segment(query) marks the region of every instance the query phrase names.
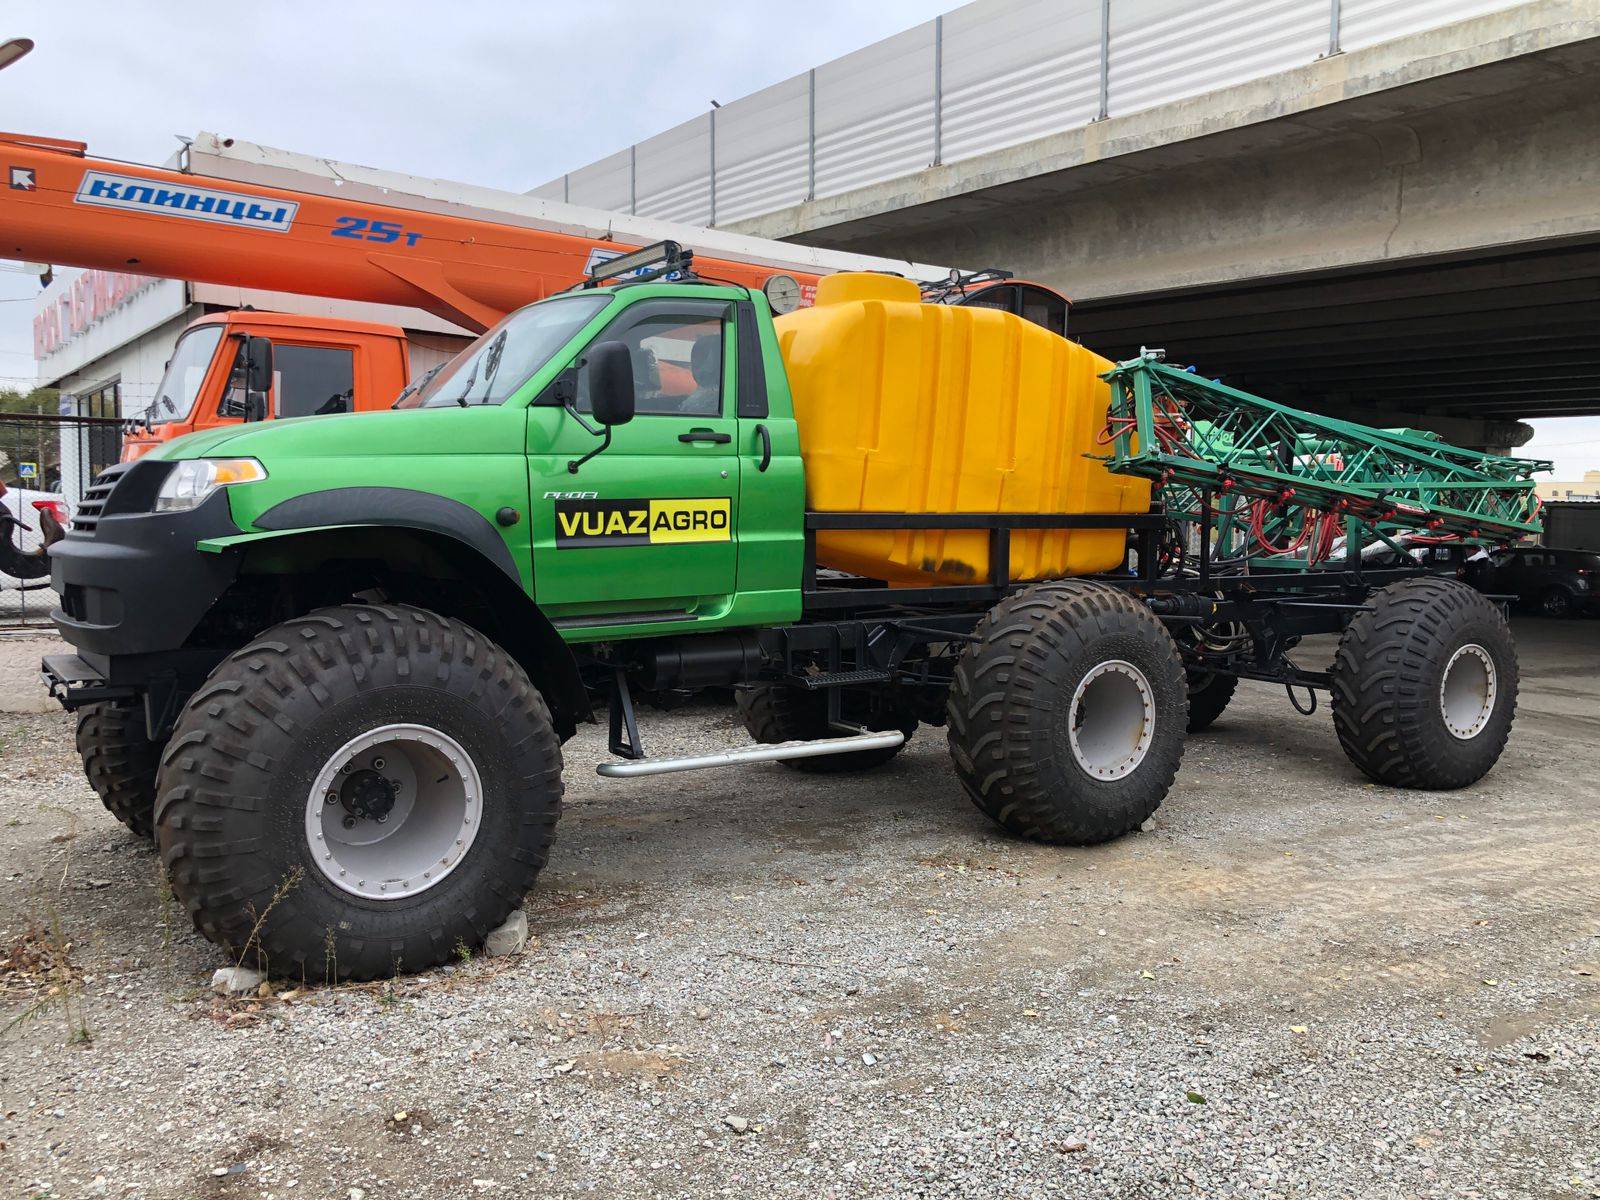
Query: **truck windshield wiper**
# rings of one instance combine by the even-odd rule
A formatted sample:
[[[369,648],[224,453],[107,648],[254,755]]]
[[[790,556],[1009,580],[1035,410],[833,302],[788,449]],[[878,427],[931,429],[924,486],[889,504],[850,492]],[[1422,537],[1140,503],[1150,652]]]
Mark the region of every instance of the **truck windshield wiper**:
[[[454,397],[455,402],[461,407],[467,407],[466,397],[475,384],[478,368],[482,360],[480,358],[474,360],[463,390]]]
[[[446,362],[440,363],[431,369],[418,379],[407,385],[397,397],[391,408],[398,408],[408,397],[418,394],[423,391],[448,363],[448,359]]]
[[[487,360],[487,369],[483,382],[485,391],[481,404],[489,404],[490,390],[502,359],[507,337],[507,331],[502,330],[489,347],[485,356]],[[470,383],[463,396],[470,394],[472,385]],[[463,406],[467,401],[463,400]]]

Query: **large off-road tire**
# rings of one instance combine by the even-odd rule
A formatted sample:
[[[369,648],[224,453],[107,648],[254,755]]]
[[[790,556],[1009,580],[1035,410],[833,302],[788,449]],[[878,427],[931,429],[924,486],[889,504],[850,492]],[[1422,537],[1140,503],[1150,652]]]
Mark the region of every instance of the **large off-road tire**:
[[[763,744],[813,740],[840,735],[829,727],[827,693],[777,684],[757,684],[738,688],[735,699],[745,727],[754,740]],[[824,774],[848,773],[874,768],[890,761],[904,748],[904,743],[898,746],[780,761],[784,766],[807,773]],[[918,721],[906,713],[861,714],[865,727],[874,731],[900,729],[909,741]]]
[[[1187,718],[1186,675],[1178,650],[1167,630],[1143,603],[1108,585],[1076,580],[1039,584],[1020,591],[989,610],[957,664],[948,707],[949,744],[957,776],[979,808],[1011,833],[1045,842],[1084,845],[1102,842],[1138,828],[1158,808],[1174,781],[1183,750]]]
[[[1202,672],[1189,672],[1188,677],[1188,707],[1187,730],[1190,734],[1199,732],[1211,726],[1221,715],[1227,707],[1236,691],[1238,680],[1236,676]]]
[[[477,945],[518,906],[546,861],[562,799],[561,750],[546,704],[520,665],[480,633],[455,620],[406,606],[349,605],[320,610],[277,626],[223,662],[188,703],[163,756],[156,813],[157,840],[174,889],[204,937],[275,975],[298,980],[366,979],[433,966]]]
[[[147,737],[144,709],[140,707],[100,702],[81,707],[77,714],[76,744],[86,777],[110,813],[135,834],[146,839],[154,836],[153,816],[161,747]]]
[[[1393,583],[1371,595],[1367,607],[1350,622],[1342,636],[1332,670],[1332,707],[1336,731],[1347,757],[1374,780],[1394,786],[1430,789],[1460,788],[1477,781],[1494,765],[1504,748],[1514,716],[1518,683],[1518,663],[1510,630],[1499,608],[1471,587],[1449,578],[1419,578]]]

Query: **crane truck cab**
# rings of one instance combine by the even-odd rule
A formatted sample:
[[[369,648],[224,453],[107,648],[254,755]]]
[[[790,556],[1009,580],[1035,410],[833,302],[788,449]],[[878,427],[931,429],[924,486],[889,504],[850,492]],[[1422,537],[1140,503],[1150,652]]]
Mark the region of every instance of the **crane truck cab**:
[[[388,409],[411,378],[408,345],[404,331],[393,325],[242,309],[209,315],[194,321],[179,338],[160,384],[145,411],[133,417],[125,431],[121,459],[127,463],[174,439],[196,431],[266,419]]]

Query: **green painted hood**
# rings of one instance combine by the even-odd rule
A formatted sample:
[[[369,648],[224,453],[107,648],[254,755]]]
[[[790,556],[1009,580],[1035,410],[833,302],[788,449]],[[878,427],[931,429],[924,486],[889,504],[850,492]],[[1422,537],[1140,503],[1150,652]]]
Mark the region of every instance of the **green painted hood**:
[[[396,456],[519,453],[527,411],[521,407],[483,406],[387,411],[294,418],[204,430],[178,438],[151,453],[150,458],[171,461],[217,456],[258,458],[271,469],[273,460],[365,456]]]

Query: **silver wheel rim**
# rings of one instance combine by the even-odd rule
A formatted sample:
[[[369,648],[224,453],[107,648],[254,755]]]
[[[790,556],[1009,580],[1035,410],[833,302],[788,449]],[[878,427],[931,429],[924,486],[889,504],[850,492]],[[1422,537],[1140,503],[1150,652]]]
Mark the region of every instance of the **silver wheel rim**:
[[[1073,695],[1069,711],[1069,741],[1078,766],[1094,778],[1107,781],[1122,779],[1136,770],[1143,761],[1153,740],[1155,717],[1153,693],[1145,674],[1138,668],[1125,660],[1106,660],[1089,671],[1079,683]]]
[[[1456,739],[1467,740],[1478,735],[1487,725],[1494,711],[1498,689],[1497,672],[1492,658],[1484,648],[1477,644],[1466,644],[1456,650],[1447,664],[1440,683],[1439,696],[1443,720],[1446,728]]]
[[[315,866],[335,887],[362,898],[382,900],[411,897],[434,887],[458,866],[477,837],[482,811],[482,782],[469,753],[449,735],[420,724],[393,724],[375,728],[347,742],[325,762],[307,798],[304,826]]]

